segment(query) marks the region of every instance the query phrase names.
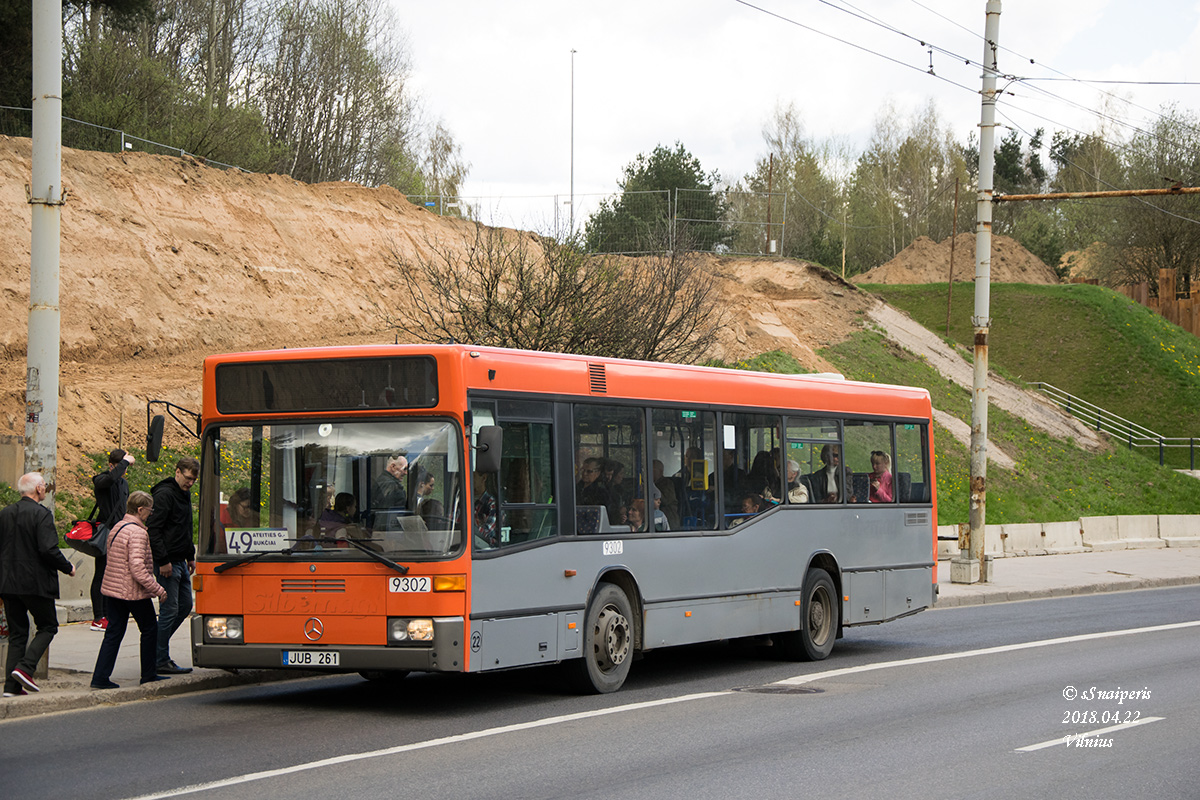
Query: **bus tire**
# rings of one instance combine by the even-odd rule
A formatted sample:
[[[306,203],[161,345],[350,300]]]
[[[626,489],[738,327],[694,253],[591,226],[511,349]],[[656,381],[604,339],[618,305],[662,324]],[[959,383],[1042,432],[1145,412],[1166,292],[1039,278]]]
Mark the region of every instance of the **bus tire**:
[[[364,679],[373,683],[388,684],[396,684],[402,681],[409,673],[407,670],[361,670],[358,674]]]
[[[800,661],[823,661],[832,651],[839,627],[840,605],[837,600],[832,579],[824,569],[810,568],[806,576],[801,597],[800,630],[781,634],[778,638],[782,652],[788,659]]]
[[[587,693],[609,693],[617,691],[627,678],[633,658],[634,644],[634,619],[630,602],[623,591],[614,584],[600,583],[587,609],[583,634],[583,658],[568,663],[573,683],[578,690]]]

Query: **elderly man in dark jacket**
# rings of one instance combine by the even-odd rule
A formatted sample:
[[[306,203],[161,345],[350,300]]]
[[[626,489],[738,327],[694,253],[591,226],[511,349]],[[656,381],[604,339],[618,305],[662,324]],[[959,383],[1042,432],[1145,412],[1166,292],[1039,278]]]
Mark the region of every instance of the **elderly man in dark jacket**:
[[[40,504],[47,495],[47,484],[39,472],[22,475],[16,484],[22,498],[0,511],[0,596],[3,600],[9,628],[9,647],[5,670],[4,697],[10,697],[40,690],[33,678],[36,666],[58,630],[55,600],[60,596],[56,570],[74,576],[75,568],[60,551],[52,512]],[[35,637],[29,642],[29,615],[37,626]]]
[[[174,476],[159,482],[152,488],[153,508],[147,525],[157,579],[167,591],[166,597],[160,601],[158,625],[157,673],[168,675],[190,673],[192,668],[179,666],[170,657],[169,646],[171,637],[187,619],[193,607],[191,577],[195,569],[195,551],[190,490],[198,476],[200,465],[196,458],[184,457],[177,462]]]

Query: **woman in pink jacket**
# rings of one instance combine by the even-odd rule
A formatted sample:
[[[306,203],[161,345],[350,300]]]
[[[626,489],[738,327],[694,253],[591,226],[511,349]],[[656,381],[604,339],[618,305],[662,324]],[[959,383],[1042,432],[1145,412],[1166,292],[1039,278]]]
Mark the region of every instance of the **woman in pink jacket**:
[[[120,687],[110,679],[130,615],[134,617],[140,632],[141,684],[167,679],[156,674],[157,622],[151,597],[165,597],[166,591],[152,574],[153,558],[145,525],[154,505],[150,493],[135,491],[129,495],[124,518],[115,525],[109,536],[107,548],[107,563],[100,592],[105,596],[108,624],[98,655],[91,683],[92,689],[111,689]]]

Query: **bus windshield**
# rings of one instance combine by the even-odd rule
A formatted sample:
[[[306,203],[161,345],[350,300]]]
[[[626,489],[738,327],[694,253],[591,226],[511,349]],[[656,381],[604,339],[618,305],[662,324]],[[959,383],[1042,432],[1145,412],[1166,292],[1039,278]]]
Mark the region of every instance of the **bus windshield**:
[[[263,552],[288,552],[312,557],[363,560],[369,557],[349,540],[391,559],[419,560],[444,558],[456,554],[462,547],[463,476],[460,429],[448,420],[405,420],[379,421],[357,420],[211,427],[204,438],[199,554],[236,558]]]

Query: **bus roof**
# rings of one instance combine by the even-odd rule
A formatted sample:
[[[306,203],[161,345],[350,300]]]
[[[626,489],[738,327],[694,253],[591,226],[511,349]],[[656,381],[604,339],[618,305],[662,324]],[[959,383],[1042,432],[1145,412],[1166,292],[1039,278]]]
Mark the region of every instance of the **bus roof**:
[[[788,375],[718,368],[455,344],[447,345],[402,344],[301,348],[208,356],[204,363],[204,417],[216,416],[214,378],[217,365],[234,363],[394,357],[426,355],[437,358],[442,407],[461,403],[462,391],[529,392],[544,395],[707,405],[734,405],[760,408],[805,409],[824,412],[929,418],[932,407],[926,389],[850,381],[831,375]]]

